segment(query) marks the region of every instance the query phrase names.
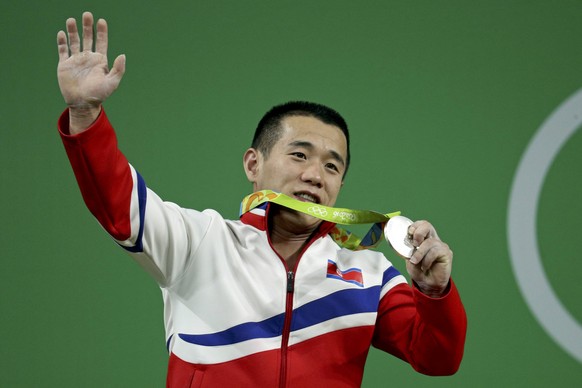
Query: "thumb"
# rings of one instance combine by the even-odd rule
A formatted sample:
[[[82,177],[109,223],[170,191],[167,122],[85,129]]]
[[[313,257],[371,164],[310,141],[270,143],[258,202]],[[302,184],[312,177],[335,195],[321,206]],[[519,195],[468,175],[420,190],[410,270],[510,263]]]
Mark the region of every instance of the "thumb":
[[[110,78],[115,80],[117,84],[121,81],[121,79],[125,72],[126,62],[126,58],[125,54],[122,54],[117,57],[114,61],[111,70],[107,76]]]

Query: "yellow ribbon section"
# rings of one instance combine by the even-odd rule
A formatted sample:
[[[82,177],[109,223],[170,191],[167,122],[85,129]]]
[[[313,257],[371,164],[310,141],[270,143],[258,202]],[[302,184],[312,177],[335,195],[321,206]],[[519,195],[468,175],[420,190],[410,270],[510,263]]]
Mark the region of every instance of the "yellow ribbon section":
[[[265,202],[271,202],[312,216],[327,221],[344,225],[363,224],[383,222],[387,221],[392,217],[400,215],[400,211],[384,214],[366,210],[356,210],[344,208],[336,208],[297,200],[286,195],[269,190],[263,190],[251,194],[244,198],[241,205],[241,215]]]
[[[269,190],[262,190],[251,194],[245,197],[241,204],[240,213],[241,215],[266,202],[271,202],[312,216],[327,221],[344,225],[365,224],[372,223],[374,225],[362,240],[350,232],[337,227],[330,232],[331,237],[341,246],[353,250],[368,249],[376,246],[381,240],[383,233],[383,224],[392,217],[400,215],[400,211],[384,214],[378,212],[363,210],[356,210],[344,208],[336,208],[297,200],[286,195]]]

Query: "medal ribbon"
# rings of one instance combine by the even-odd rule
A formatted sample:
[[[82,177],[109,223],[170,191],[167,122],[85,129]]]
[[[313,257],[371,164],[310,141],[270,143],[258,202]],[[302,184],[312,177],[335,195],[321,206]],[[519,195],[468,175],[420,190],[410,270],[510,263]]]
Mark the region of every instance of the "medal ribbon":
[[[383,233],[384,224],[392,217],[400,215],[400,211],[384,214],[378,212],[363,210],[356,210],[344,208],[336,208],[297,200],[286,195],[269,190],[263,190],[251,194],[245,197],[241,203],[240,214],[241,215],[266,202],[271,202],[287,208],[307,214],[319,219],[343,225],[366,224],[370,223],[374,224],[362,240],[349,231],[336,227],[331,230],[330,235],[340,246],[353,250],[369,249],[377,246],[381,240]]]

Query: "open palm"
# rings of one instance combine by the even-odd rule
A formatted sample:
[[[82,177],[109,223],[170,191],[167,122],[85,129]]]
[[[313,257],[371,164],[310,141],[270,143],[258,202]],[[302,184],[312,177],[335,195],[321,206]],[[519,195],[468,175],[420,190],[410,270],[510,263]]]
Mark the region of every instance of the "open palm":
[[[85,12],[82,19],[83,27],[83,40],[82,49],[80,38],[75,19],[71,18],[67,20],[66,24],[69,42],[64,31],[60,31],[57,35],[57,43],[59,55],[59,61],[57,69],[58,82],[65,101],[69,107],[97,107],[111,95],[118,86],[125,70],[125,56],[121,55],[116,58],[110,71],[108,66],[107,53],[108,36],[106,20],[100,19],[97,23],[95,43],[93,37],[93,14]],[[93,51],[93,42],[96,48]]]

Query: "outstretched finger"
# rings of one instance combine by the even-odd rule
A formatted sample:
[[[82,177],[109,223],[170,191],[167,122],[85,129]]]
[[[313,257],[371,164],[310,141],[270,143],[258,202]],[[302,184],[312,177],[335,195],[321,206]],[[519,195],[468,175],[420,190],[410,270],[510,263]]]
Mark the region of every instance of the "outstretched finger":
[[[108,41],[108,30],[107,23],[104,19],[100,19],[97,21],[96,30],[95,52],[102,54],[107,57]]]
[[[69,49],[67,44],[67,40],[65,32],[61,30],[57,34],[57,45],[59,56],[59,62],[66,61],[69,57]]]
[[[80,52],[80,41],[75,18],[69,18],[66,22],[67,31],[69,38],[69,46],[71,54],[72,55]]]
[[[84,12],[82,17],[83,31],[83,51],[92,51],[93,45],[93,15],[89,12]]]
[[[114,85],[118,85],[125,72],[126,56],[123,54],[117,57],[114,61],[111,70],[107,76],[110,79],[116,84]]]

